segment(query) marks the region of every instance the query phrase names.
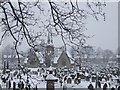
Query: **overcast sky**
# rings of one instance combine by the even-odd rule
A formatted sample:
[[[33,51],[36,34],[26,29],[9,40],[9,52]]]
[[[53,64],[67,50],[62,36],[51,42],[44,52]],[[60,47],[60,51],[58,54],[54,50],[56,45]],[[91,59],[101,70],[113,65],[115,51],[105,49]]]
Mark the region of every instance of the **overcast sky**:
[[[93,18],[89,18],[87,26],[88,28],[87,33],[93,35],[91,34],[95,35],[94,37],[89,39],[88,42],[89,44],[95,46],[100,47],[104,49],[110,49],[114,51],[117,49],[118,45],[118,3],[116,2],[109,2],[111,3],[107,3],[107,6],[105,10],[106,14],[106,21],[101,20],[97,22],[97,20],[96,22]]]
[[[92,35],[90,36],[94,35],[95,36],[87,40],[87,44],[91,45],[95,47],[100,47],[104,49],[109,49],[115,51],[117,50],[118,44],[118,3],[116,2],[110,2],[108,3],[107,4],[107,5],[105,9],[106,15],[106,21],[105,21],[102,19],[101,19],[98,21],[97,22],[94,18],[90,17],[87,19],[87,23],[86,26],[88,30],[84,32],[88,35]],[[61,40],[58,40],[58,38],[54,38],[54,42],[55,46],[60,46],[64,44],[60,43]],[[12,43],[11,39],[10,38],[6,38],[8,39],[5,39],[3,47],[4,47],[8,44]],[[22,45],[21,49],[25,50],[27,48],[25,48],[26,46],[24,42],[24,48]]]

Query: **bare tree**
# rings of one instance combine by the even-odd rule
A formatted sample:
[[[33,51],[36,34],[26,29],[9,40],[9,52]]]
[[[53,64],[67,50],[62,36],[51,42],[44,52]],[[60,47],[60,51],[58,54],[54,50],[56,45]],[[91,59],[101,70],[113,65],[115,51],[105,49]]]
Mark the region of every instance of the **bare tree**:
[[[98,47],[95,51],[95,57],[98,58],[102,58],[103,56],[103,52],[104,50],[103,49],[99,47],[99,49]]]
[[[18,61],[20,64],[19,55],[18,46],[21,45],[22,41],[25,40],[29,46],[35,49],[36,45],[38,44],[37,40],[43,40],[40,38],[44,35],[47,35],[44,33],[48,32],[53,33],[58,36],[58,35],[61,36],[62,39],[65,46],[65,48],[68,44],[69,46],[73,45],[77,46],[78,50],[77,50],[79,54],[79,47],[80,47],[84,46],[86,39],[90,37],[88,36],[87,36],[82,32],[86,30],[85,23],[84,21],[86,20],[88,16],[92,16],[97,20],[99,20],[100,15],[105,21],[105,14],[103,9],[106,5],[105,2],[99,2],[99,0],[94,2],[89,2],[89,0],[85,3],[89,10],[85,9],[82,9],[80,6],[80,2],[71,0],[67,2],[62,1],[58,2],[57,2],[50,0],[49,0],[46,2],[45,3],[40,1],[41,0],[37,0],[34,2],[25,2],[21,0],[17,0],[16,2],[12,2],[9,0],[5,0],[7,1],[0,2],[0,27],[2,28],[3,34],[1,39],[1,43],[7,34],[8,35],[11,36],[14,40],[14,44],[16,52],[18,56]],[[40,29],[37,33],[35,30],[35,29]],[[45,6],[49,7],[46,10]],[[46,17],[45,20],[42,18]]]
[[[108,49],[107,49],[103,51],[103,56],[105,59],[109,59],[115,57],[115,55],[113,51]]]
[[[94,53],[94,50],[92,46],[86,46],[83,48],[84,54],[88,60]]]
[[[7,56],[7,58],[10,54],[11,55],[11,59],[12,58],[16,57],[16,53],[14,48],[15,47],[9,44],[2,50],[2,54]]]
[[[26,41],[28,45],[33,49],[31,50],[36,50],[36,47],[38,44],[42,46],[41,42],[42,38],[42,36],[46,36],[46,32],[48,32],[53,34],[56,36],[61,36],[63,42],[66,50],[66,46],[76,46],[75,52],[76,50],[79,55],[80,55],[80,48],[84,46],[85,43],[87,38],[89,38],[89,36],[87,36],[83,33],[86,29],[85,25],[85,21],[89,15],[90,16],[94,17],[97,20],[99,20],[99,17],[103,17],[103,20],[105,20],[105,14],[103,9],[106,5],[105,2],[100,2],[96,0],[95,2],[91,2],[88,0],[87,1],[85,4],[86,5],[88,9],[82,9],[80,6],[81,3],[76,0],[77,1],[74,1],[70,0],[66,2],[62,1],[57,2],[53,0],[47,0],[47,2],[43,2],[39,0],[37,0],[34,2],[26,2],[23,0],[17,0],[16,2],[12,2],[9,0],[2,1],[0,3],[0,26],[2,29],[3,34],[1,39],[1,43],[3,41],[6,36],[10,36],[13,38],[14,42],[14,46],[16,53],[18,57],[18,66],[22,69],[20,65],[20,58],[19,54],[20,54],[18,50],[19,46],[24,41]],[[38,29],[37,31],[35,30]],[[39,40],[39,44],[38,42]]]

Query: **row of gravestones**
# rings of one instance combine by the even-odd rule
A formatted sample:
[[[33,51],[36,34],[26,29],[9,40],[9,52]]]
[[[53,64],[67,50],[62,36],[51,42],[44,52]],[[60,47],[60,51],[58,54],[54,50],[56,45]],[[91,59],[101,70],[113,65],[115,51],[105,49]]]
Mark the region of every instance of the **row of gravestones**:
[[[8,89],[17,90],[32,90],[31,89],[31,85],[30,84],[26,85],[22,82],[24,81],[18,83],[14,82],[13,83],[13,87],[10,85],[12,84],[11,81],[8,81],[6,84],[6,89],[4,90]],[[32,89],[33,90],[37,90],[37,85],[36,87]],[[0,84],[0,90],[2,90],[2,86]]]
[[[108,90],[108,85],[105,83],[102,88],[103,90]],[[109,90],[116,90],[120,90],[120,86],[116,87],[117,88],[112,87],[111,89],[109,87]],[[91,90],[95,90],[92,84],[89,84],[88,89]],[[98,84],[99,87],[97,88],[101,88]]]
[[[95,82],[96,79],[96,77],[85,76],[85,75],[81,74],[78,73],[76,74],[77,78],[86,79],[86,81],[90,81],[90,78],[91,78],[91,80],[92,82]],[[55,76],[59,78],[59,77],[64,77],[65,76],[64,73],[61,74],[61,73],[57,74],[58,73],[57,70],[54,70],[54,76]],[[98,77],[99,80],[102,81],[103,78],[107,81],[109,80],[109,78],[104,78],[104,77]],[[46,71],[44,69],[41,69],[44,72]],[[60,72],[60,71],[59,71]],[[78,75],[77,74],[78,74]]]
[[[74,80],[71,78],[66,78],[68,79],[64,80],[65,83],[65,81],[70,84],[72,83],[72,79],[76,85],[77,84],[81,83],[81,80],[84,78],[80,79],[82,78],[75,78]],[[90,81],[90,78],[89,77],[85,77],[87,78],[83,80]],[[96,78],[92,78],[92,82],[95,82],[96,80]]]
[[[69,76],[66,76],[62,79],[65,79],[62,81],[66,82],[65,81],[68,83],[69,83],[73,82],[71,81],[74,80],[74,83],[77,84],[81,82],[81,79],[88,81],[92,80],[90,81],[93,82],[94,82],[98,79],[98,81],[102,81],[102,77],[97,77],[99,78],[95,77],[95,76],[91,78],[90,76],[86,76],[82,75],[75,77],[75,75],[73,79],[72,76],[72,74],[70,78],[66,78]],[[105,79],[104,77],[103,79]]]
[[[74,80],[74,84],[78,84],[81,83],[81,79],[79,78],[75,78]],[[70,78],[69,78],[66,80],[67,84],[71,84],[72,83],[72,79]]]
[[[13,84],[13,90],[22,89],[27,90],[31,90],[31,89],[30,85],[24,87],[24,85],[21,81],[21,83],[18,83],[18,88],[16,88],[16,84],[17,85],[14,81]],[[92,84],[89,84],[88,89],[91,90],[95,90]],[[103,85],[103,90],[107,90],[108,87],[106,83]],[[109,90],[120,90],[120,86],[119,85],[116,89],[113,87]],[[9,84],[7,88],[10,89],[11,87],[11,82],[7,83]],[[2,90],[2,86],[0,84],[0,90]],[[37,85],[36,87],[32,90],[37,90]],[[66,87],[66,90],[67,90],[67,87],[68,86],[64,87],[63,86],[64,90]],[[68,79],[68,82],[71,83],[70,79]]]
[[[73,76],[71,73],[71,78],[74,79],[75,79],[75,75],[76,77],[76,79],[85,79],[86,81],[90,81],[90,76],[86,76],[82,74],[77,73],[76,75],[74,74]],[[61,78],[62,77],[64,79],[63,77],[65,76],[62,74],[57,74],[56,69],[54,72],[54,76],[58,77],[56,78]],[[92,82],[95,82],[96,78],[97,77],[92,77]],[[41,75],[44,77],[48,75],[47,74],[43,75],[45,74]],[[44,69],[43,70],[44,72]]]
[[[110,88],[108,89],[108,85],[105,83],[102,88],[102,89],[100,88],[102,87],[98,87],[96,88],[101,90],[120,90],[120,86],[119,86],[116,88],[112,87],[111,89]],[[88,89],[91,90],[95,90],[94,86],[90,83],[88,86]],[[63,85],[63,90],[68,90],[66,84]],[[75,89],[74,88],[74,90],[75,90]]]

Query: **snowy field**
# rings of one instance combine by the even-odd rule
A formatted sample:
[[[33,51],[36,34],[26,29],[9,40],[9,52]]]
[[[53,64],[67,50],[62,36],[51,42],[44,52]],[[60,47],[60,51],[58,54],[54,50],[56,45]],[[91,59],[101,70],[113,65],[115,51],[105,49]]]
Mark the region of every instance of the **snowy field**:
[[[7,88],[8,86],[8,81],[12,82],[11,83],[11,88],[13,88],[13,82],[17,83],[16,84],[16,88],[18,88],[18,83],[22,82],[24,83],[24,87],[28,85],[29,83],[31,89],[32,88],[36,88],[34,87],[41,88],[45,89],[47,85],[47,81],[46,80],[43,76],[46,75],[48,76],[46,78],[50,77],[48,78],[52,79],[53,78],[49,76],[52,75],[47,73],[48,72],[40,73],[41,72],[36,73],[32,74],[34,73],[30,73],[33,71],[36,71],[37,72],[37,69],[33,68],[35,69],[31,69],[29,70],[32,71],[28,73],[26,74],[20,72],[21,78],[17,75],[19,74],[14,75],[16,71],[14,70],[10,72],[10,74],[5,74],[1,74],[0,85],[1,83],[2,88]],[[69,88],[73,90],[74,89],[84,88],[88,88],[88,87],[91,83],[95,89],[96,83],[96,81],[92,82],[91,77],[89,81],[84,80],[86,79],[81,79],[81,82],[77,84],[74,83],[74,79],[71,79],[71,83],[69,83],[66,81],[62,80],[62,84],[61,81],[61,79],[57,77],[54,76],[54,73],[53,76],[59,81],[55,82],[54,81],[54,85],[55,89],[59,89],[64,87]],[[116,76],[112,75],[111,79],[107,80],[107,81],[104,79],[103,78],[101,82],[100,80],[101,86],[102,89],[104,87],[102,86],[106,83],[108,86],[108,88],[112,88],[113,86],[115,88],[119,86],[118,82],[117,84],[117,79],[119,79],[118,76]],[[2,78],[4,78],[2,77],[7,78],[8,76],[9,75],[9,76],[10,77],[6,80],[6,83],[2,82]],[[87,73],[86,75],[88,75]],[[27,81],[28,79],[28,83]]]

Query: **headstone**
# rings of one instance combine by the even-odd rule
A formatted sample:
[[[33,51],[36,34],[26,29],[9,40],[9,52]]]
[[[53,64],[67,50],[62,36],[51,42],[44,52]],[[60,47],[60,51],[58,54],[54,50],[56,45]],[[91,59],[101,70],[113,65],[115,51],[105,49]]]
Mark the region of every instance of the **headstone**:
[[[35,90],[39,90],[38,89],[36,84]]]
[[[91,83],[88,87],[89,90],[94,90],[94,88],[92,84]]]
[[[21,89],[24,89],[24,85],[23,80],[21,84]]]
[[[8,84],[8,89],[12,88],[11,87],[11,81],[9,79]]]
[[[77,72],[76,77],[79,78],[80,76],[79,72],[78,74]]]
[[[63,82],[62,79],[62,78],[59,79],[60,85],[61,87]]]
[[[108,85],[105,83],[103,86],[103,90],[107,90]]]
[[[74,83],[77,84],[78,84],[78,80],[79,79],[75,78]]]
[[[118,90],[120,90],[120,86],[118,86]]]
[[[64,83],[67,79],[67,76],[64,77]]]
[[[79,77],[78,79],[78,83],[81,83],[81,79]]]
[[[18,86],[19,90],[21,86],[20,82],[19,81]]]
[[[114,86],[113,88],[112,86],[111,90],[115,90]]]
[[[92,82],[95,82],[96,78],[97,77],[92,77]]]
[[[13,82],[13,90],[16,90],[16,84],[17,83]]]
[[[67,87],[65,83],[63,86],[63,90],[67,90]]]
[[[67,81],[68,84],[71,84],[72,82],[71,78],[68,78]]]
[[[86,76],[86,81],[90,81],[90,77],[88,76]]]
[[[102,77],[98,77],[98,80],[101,81],[102,81]]]
[[[85,79],[85,76],[82,74],[80,74],[80,78],[83,79]]]
[[[31,85],[29,83],[28,86],[28,90],[30,90]]]
[[[98,87],[101,88],[101,84],[99,80],[98,83]]]
[[[73,80],[75,77],[75,75],[72,74],[71,77]]]
[[[25,90],[28,90],[28,87],[26,85]]]
[[[55,68],[54,72],[54,76],[57,76],[57,70]]]
[[[0,83],[0,90],[2,90],[2,87]]]
[[[6,81],[5,76],[2,76],[2,82],[5,83],[6,83]]]
[[[82,81],[78,78],[75,78],[74,83],[76,84],[78,84]]]

